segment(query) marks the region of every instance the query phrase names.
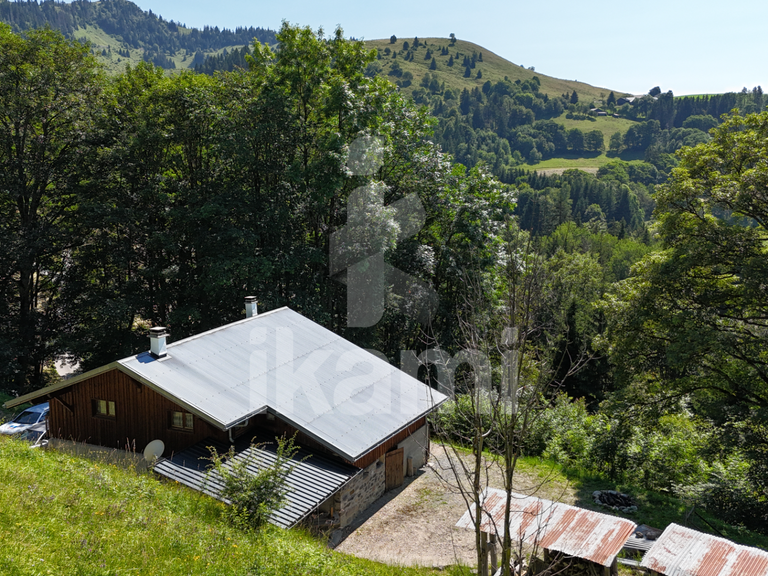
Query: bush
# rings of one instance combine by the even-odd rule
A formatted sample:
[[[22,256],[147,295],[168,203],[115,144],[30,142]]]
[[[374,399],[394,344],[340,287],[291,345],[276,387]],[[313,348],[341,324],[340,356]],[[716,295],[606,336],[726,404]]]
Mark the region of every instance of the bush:
[[[216,473],[224,485],[220,495],[231,505],[227,508],[226,516],[234,525],[244,528],[258,528],[266,524],[271,514],[285,503],[285,497],[287,493],[286,480],[296,465],[289,463],[299,448],[294,445],[295,436],[288,439],[284,437],[277,439],[276,460],[268,466],[256,458],[257,450],[263,446],[254,444],[247,455],[237,455],[232,446],[226,454],[220,455],[215,448],[209,448],[211,455],[212,469],[209,473],[209,478]],[[255,474],[249,468],[258,470]]]

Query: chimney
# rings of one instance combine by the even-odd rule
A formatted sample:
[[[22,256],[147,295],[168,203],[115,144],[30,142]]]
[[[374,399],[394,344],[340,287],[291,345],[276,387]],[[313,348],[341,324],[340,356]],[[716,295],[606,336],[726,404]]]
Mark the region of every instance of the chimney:
[[[247,296],[245,299],[245,303],[246,317],[250,318],[258,315],[257,308],[257,298],[254,296]]]
[[[157,359],[162,358],[167,356],[166,339],[168,332],[165,327],[155,327],[150,329],[150,344],[151,342],[150,352],[153,357]]]

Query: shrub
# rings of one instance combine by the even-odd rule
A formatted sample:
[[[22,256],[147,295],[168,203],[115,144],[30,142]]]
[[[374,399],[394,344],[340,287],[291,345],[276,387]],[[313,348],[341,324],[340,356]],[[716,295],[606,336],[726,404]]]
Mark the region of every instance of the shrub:
[[[284,504],[287,492],[286,480],[296,464],[289,464],[298,449],[294,444],[295,436],[288,439],[284,437],[277,439],[276,457],[273,463],[268,465],[260,461],[256,455],[263,444],[251,445],[253,449],[246,454],[236,454],[233,446],[225,455],[218,454],[215,448],[210,447],[212,468],[208,476],[218,475],[224,486],[220,494],[230,505],[227,509],[226,516],[234,525],[244,528],[258,528],[264,525],[274,511]],[[256,474],[248,469],[257,469]]]

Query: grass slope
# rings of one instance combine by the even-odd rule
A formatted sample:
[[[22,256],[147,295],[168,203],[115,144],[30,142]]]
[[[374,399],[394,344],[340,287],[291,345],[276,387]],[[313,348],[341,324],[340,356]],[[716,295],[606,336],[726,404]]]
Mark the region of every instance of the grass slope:
[[[700,508],[696,508],[696,513],[692,513],[691,504],[673,496],[645,489],[637,484],[616,484],[597,475],[588,474],[536,458],[526,457],[519,461],[519,471],[538,476],[546,491],[541,496],[556,499],[570,488],[575,489],[575,505],[600,512],[612,514],[628,518],[640,524],[644,524],[663,529],[671,523],[687,526],[699,531],[727,538],[735,542],[768,550],[768,536],[755,533],[743,528],[726,524]],[[593,491],[611,489],[630,494],[636,500],[638,507],[637,513],[629,515],[618,512],[611,512],[593,503],[592,495]]]
[[[377,61],[382,67],[382,75],[387,76],[393,61],[392,54],[386,57],[383,53],[386,48],[397,52],[397,61],[404,71],[409,71],[415,76],[412,85],[402,89],[404,93],[410,94],[412,90],[419,87],[421,78],[428,72],[431,61],[423,59],[428,48],[432,51],[437,63],[437,68],[434,72],[438,78],[454,91],[466,88],[481,87],[487,81],[498,82],[507,77],[512,81],[518,80],[523,81],[537,76],[541,83],[540,91],[555,96],[576,90],[581,101],[592,100],[602,103],[608,96],[612,89],[596,87],[580,82],[554,78],[522,67],[509,61],[477,44],[458,39],[453,47],[449,46],[450,40],[446,38],[419,38],[419,42],[425,44],[417,49],[413,61],[404,62],[403,41],[413,44],[413,38],[399,38],[393,45],[389,39],[365,41],[368,47],[382,50],[382,59]],[[470,78],[464,78],[465,67],[461,65],[464,55],[472,56],[475,52],[482,55],[484,62],[477,62]],[[449,56],[440,56],[440,47],[448,47]],[[454,57],[453,68],[447,65],[450,56]],[[482,79],[476,79],[477,71],[482,71]],[[626,93],[614,90],[617,97]],[[461,54],[457,60],[457,53]]]
[[[74,34],[74,38],[86,38],[91,44],[97,59],[106,69],[109,74],[118,74],[123,72],[128,64],[134,67],[143,60],[144,49],[129,49],[130,57],[126,58],[118,54],[118,50],[129,48],[122,41],[106,32],[98,26],[89,25],[84,28],[78,28]],[[175,65],[176,69],[167,71],[171,73],[187,69],[191,69],[195,54],[182,49],[173,56],[168,55]],[[239,49],[243,46],[231,46],[220,49],[204,51],[206,57],[222,54],[225,49],[231,52],[235,48]],[[108,51],[106,55],[101,54],[104,50]]]
[[[244,533],[233,528],[223,521],[221,513],[223,504],[179,485],[158,482],[151,474],[136,474],[111,465],[93,462],[53,451],[33,450],[23,443],[0,436],[0,541],[0,573],[5,576],[44,575],[103,576],[121,574],[166,576],[196,574],[215,576],[242,575],[266,576],[301,575],[356,576],[363,574],[381,576],[434,574],[431,570],[394,567],[363,560],[328,550],[324,545],[304,533],[269,527],[260,533]]]

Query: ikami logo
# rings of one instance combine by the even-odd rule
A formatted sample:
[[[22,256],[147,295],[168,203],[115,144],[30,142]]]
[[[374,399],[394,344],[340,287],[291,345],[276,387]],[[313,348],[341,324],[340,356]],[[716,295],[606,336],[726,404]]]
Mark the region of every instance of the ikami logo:
[[[380,321],[386,308],[388,293],[402,312],[426,323],[437,300],[436,292],[424,282],[388,264],[384,257],[386,252],[395,248],[398,243],[416,235],[425,223],[426,215],[420,199],[412,193],[388,205],[384,204],[387,187],[384,183],[373,180],[357,188],[349,195],[347,207],[347,224],[330,236],[329,272],[331,276],[346,274],[347,296],[347,323],[349,327],[372,327]],[[371,136],[364,136],[355,140],[350,146],[347,168],[353,176],[373,176],[383,164],[384,149],[380,140]]]

